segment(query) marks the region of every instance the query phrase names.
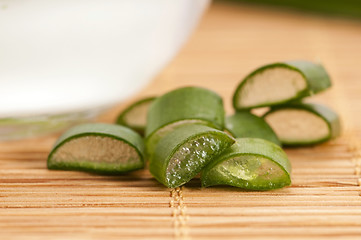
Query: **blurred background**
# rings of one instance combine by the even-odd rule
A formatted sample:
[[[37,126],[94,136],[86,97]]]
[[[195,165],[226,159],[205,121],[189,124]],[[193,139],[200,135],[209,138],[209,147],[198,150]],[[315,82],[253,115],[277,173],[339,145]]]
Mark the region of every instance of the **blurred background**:
[[[162,11],[163,17],[172,16],[175,24],[168,24],[163,33],[170,37],[167,43],[174,42],[165,55],[161,52],[167,46],[162,42],[154,45],[156,32],[149,30],[154,41],[137,49],[150,49],[146,59],[140,56],[131,60],[140,66],[135,65],[133,72],[137,75],[143,75],[141,81],[129,91],[121,85],[124,81],[128,85],[135,81],[132,77],[119,79],[119,99],[115,95],[103,111],[93,111],[90,115],[81,111],[76,113],[75,119],[85,120],[93,119],[102,112],[97,121],[113,122],[119,112],[136,99],[147,96],[158,95],[180,86],[191,85],[203,86],[214,90],[223,96],[227,112],[232,112],[231,99],[234,89],[244,76],[261,65],[279,61],[300,59],[321,62],[329,72],[333,81],[333,88],[314,97],[320,102],[341,111],[349,119],[354,119],[361,111],[361,106],[355,98],[360,90],[357,84],[361,76],[359,65],[361,61],[361,2],[354,0],[317,0],[313,1],[291,0],[255,0],[215,0],[208,5],[208,0],[200,0],[193,6],[194,2],[190,1],[184,6],[173,7],[173,12]],[[43,134],[53,129],[61,129],[67,125],[63,122],[77,122],[71,117],[61,115],[60,119],[52,118],[49,125],[49,119],[27,119],[18,123],[8,117],[0,120],[0,135],[5,136],[17,128],[22,130],[15,135],[33,136],[31,134]],[[151,54],[164,56],[161,62],[147,74],[144,73],[145,67],[155,61]],[[0,0],[0,16],[12,8],[7,0]],[[184,31],[183,19],[187,19],[187,31]],[[10,110],[12,103],[1,100]],[[76,89],[79,93],[89,88],[85,85],[83,89]],[[141,12],[149,17],[146,7]],[[165,22],[166,18],[159,18],[158,23]],[[116,66],[118,75],[123,69]],[[136,50],[137,46],[135,41],[131,46]],[[99,97],[95,91],[90,95]],[[118,76],[107,72],[108,76]],[[34,122],[39,124],[32,128]],[[101,83],[107,80],[100,78]],[[118,78],[111,80],[116,83]],[[4,20],[0,25],[4,26]]]
[[[236,85],[251,71],[264,64],[285,60],[300,59],[321,62],[330,73],[334,86],[329,90],[313,97],[317,101],[325,104],[337,110],[349,120],[348,124],[352,124],[352,120],[360,116],[361,105],[357,96],[361,89],[358,84],[361,77],[360,65],[361,61],[361,1],[328,1],[324,0],[310,1],[295,0],[291,1],[281,0],[268,1],[216,0],[210,6],[195,32],[181,51],[173,60],[151,83],[148,87],[137,96],[158,94],[183,85],[201,85],[212,89],[221,94],[224,98],[226,109],[228,113],[232,112],[231,98]],[[125,105],[120,105],[115,111],[107,113],[102,119],[111,119]]]
[[[354,18],[356,19],[361,17],[361,2],[357,0],[346,0],[342,1],[336,0],[227,0],[245,4],[257,6],[263,6],[268,8],[272,8],[280,10],[289,10],[302,12],[306,12],[316,14],[320,14],[326,16],[339,17]]]

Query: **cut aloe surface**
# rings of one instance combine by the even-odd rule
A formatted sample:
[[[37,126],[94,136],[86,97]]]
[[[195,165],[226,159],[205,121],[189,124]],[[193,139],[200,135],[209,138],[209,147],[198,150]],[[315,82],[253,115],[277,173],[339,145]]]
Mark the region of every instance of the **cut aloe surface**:
[[[202,186],[206,187],[214,185],[228,185],[250,190],[269,190],[283,187],[291,184],[291,180],[290,176],[291,170],[291,165],[284,151],[277,145],[264,139],[252,138],[237,138],[236,143],[234,144],[204,168],[201,177]]]
[[[202,125],[211,127],[215,127],[212,124],[206,121],[200,120],[181,120],[183,121],[179,121],[172,123],[171,123],[159,129],[153,134],[152,134],[147,138],[145,139],[145,143],[146,155],[150,158],[153,154],[158,143],[162,138],[172,131],[173,131],[179,127],[181,127],[187,125]]]
[[[151,173],[158,181],[168,187],[173,188],[180,186],[186,183],[199,173],[210,161],[234,143],[234,139],[222,131],[202,125],[184,125],[172,131],[160,140],[156,147],[155,151],[150,160],[149,167]]]
[[[293,103],[293,104],[282,105],[274,107],[263,116],[266,122],[270,125],[284,145],[289,146],[299,146],[317,144],[338,136],[340,133],[340,121],[338,115],[332,110],[320,104]]]
[[[331,81],[326,71],[322,65],[313,63],[308,61],[288,61],[267,65],[257,69],[246,77],[239,85],[236,90],[233,97],[233,102],[234,108],[238,110],[255,108],[257,107],[270,106],[288,102],[293,100],[300,99],[315,94],[328,88],[331,86]]]
[[[126,172],[143,168],[144,164],[144,145],[143,140],[139,134],[128,128],[122,126],[109,124],[97,123],[84,124],[73,127],[66,132],[58,139],[49,155],[47,164],[49,169],[68,170],[74,170],[87,171],[108,174],[114,174]]]
[[[203,88],[195,87],[186,87],[174,90],[163,95],[154,100],[148,111],[146,131],[146,145],[147,153],[149,154],[154,151],[154,147],[159,139],[170,131],[184,124],[194,123],[201,124],[213,127],[217,129],[223,130],[224,126],[224,115],[225,115],[222,98],[217,94],[212,91]]]
[[[148,97],[150,98],[145,98],[138,101],[132,104],[123,111],[121,112],[117,118],[116,123],[122,125],[126,126],[136,131],[142,135],[144,134],[146,124],[148,108],[155,98],[156,97]]]
[[[233,115],[226,118],[226,128],[234,137],[239,138],[260,138],[265,139],[274,143],[281,146],[281,143],[277,136],[270,126],[265,122],[263,118],[257,116],[247,111],[243,111],[241,112],[237,112]]]

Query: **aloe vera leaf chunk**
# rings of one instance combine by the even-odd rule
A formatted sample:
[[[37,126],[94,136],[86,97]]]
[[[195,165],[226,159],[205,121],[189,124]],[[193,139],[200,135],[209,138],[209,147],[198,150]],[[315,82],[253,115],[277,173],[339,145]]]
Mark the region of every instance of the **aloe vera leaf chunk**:
[[[202,170],[204,166],[208,164],[214,158],[234,143],[234,139],[224,132],[216,129],[201,125],[185,125],[174,130],[161,139],[157,145],[155,151],[150,160],[149,167],[151,173],[158,181],[168,187],[172,188],[180,186],[188,182]]]
[[[144,145],[143,140],[139,134],[128,128],[118,125],[99,123],[89,123],[75,126],[64,133],[56,142],[48,157],[47,165],[49,169],[66,170],[75,170],[109,174],[116,174],[144,168]]]
[[[322,65],[307,61],[289,61],[276,63],[263,66],[257,69],[244,78],[244,79],[238,86],[233,97],[233,102],[234,108],[238,110],[277,105],[304,98],[325,90],[331,86],[331,80],[326,70]]]
[[[267,140],[256,138],[237,138],[236,143],[234,144],[220,155],[204,168],[201,177],[202,186],[205,187],[216,185],[228,185],[250,190],[269,190],[283,187],[291,184],[291,180],[290,176],[291,172],[291,165],[285,152],[277,145]]]
[[[336,137],[340,135],[341,129],[340,118],[333,110],[321,104],[305,103],[298,102],[300,103],[295,103],[277,106],[274,107],[268,112],[264,116],[265,121],[270,125],[285,146],[300,146],[311,145],[321,143]]]

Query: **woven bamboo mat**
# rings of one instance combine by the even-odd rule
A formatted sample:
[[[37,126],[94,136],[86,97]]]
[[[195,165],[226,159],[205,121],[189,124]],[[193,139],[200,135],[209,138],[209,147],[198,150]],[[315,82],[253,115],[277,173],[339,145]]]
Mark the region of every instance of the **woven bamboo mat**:
[[[334,85],[332,89],[310,99],[327,105],[338,111],[342,117],[344,129],[342,137],[313,148],[286,149],[293,166],[292,187],[266,192],[246,192],[235,188],[225,187],[201,189],[199,180],[195,179],[181,188],[170,190],[155,182],[147,171],[140,171],[124,176],[101,176],[78,172],[50,171],[46,169],[47,154],[57,136],[53,136],[14,142],[0,143],[0,239],[224,239],[281,239],[334,239],[361,239],[361,126],[359,122],[361,118],[361,22],[357,22],[256,9],[244,6],[215,3],[211,7],[193,36],[178,56],[139,96],[159,94],[179,86],[190,85],[199,85],[215,90],[224,97],[227,111],[231,112],[231,95],[239,80],[249,72],[262,64],[283,60],[304,59],[322,62],[330,72]],[[125,107],[126,103],[118,106],[102,116],[99,121],[111,122],[119,111]]]

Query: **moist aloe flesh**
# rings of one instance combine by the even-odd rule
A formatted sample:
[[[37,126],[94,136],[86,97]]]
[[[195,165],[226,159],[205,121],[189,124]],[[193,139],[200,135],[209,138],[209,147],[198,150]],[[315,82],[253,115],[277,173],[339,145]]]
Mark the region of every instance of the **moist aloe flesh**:
[[[327,107],[319,104],[303,103],[295,103],[291,104],[285,105],[275,107],[265,114],[264,118],[268,124],[272,127],[283,144],[287,146],[297,146],[310,145],[324,142],[339,135],[341,130],[340,121],[338,116],[334,111]]]
[[[206,187],[216,185],[228,185],[242,188],[250,190],[269,190],[283,187],[291,184],[291,180],[290,176],[291,170],[291,166],[286,154],[284,152],[278,145],[263,139],[251,138],[238,138],[235,144],[228,149],[206,166],[201,175],[202,186]]]
[[[173,123],[171,123],[159,129],[153,134],[152,133],[149,137],[145,139],[146,153],[148,157],[151,157],[154,152],[157,145],[160,140],[170,132],[173,131],[179,127],[187,125],[202,125],[206,126],[213,127],[213,125],[206,121],[200,120],[180,120],[182,121],[177,121]]]
[[[176,129],[168,134],[160,140],[150,161],[149,169],[153,176],[160,182],[166,186],[172,188],[180,186],[186,183],[201,171],[205,165],[209,163],[214,157],[218,155],[234,143],[234,139],[225,133],[221,131],[202,125],[186,125]]]
[[[331,86],[331,81],[326,71],[322,65],[306,61],[289,61],[287,62],[281,62],[267,65],[257,69],[250,74],[240,83],[235,92],[233,98],[233,102],[234,108],[240,110],[266,106],[270,106],[288,102],[309,96],[325,90]]]
[[[79,125],[72,128],[66,132],[58,139],[49,155],[47,164],[49,169],[68,170],[75,170],[95,172],[107,174],[114,174],[126,172],[142,168],[144,167],[144,161],[143,157],[144,151],[144,146],[141,137],[135,132],[125,127],[111,124],[94,123]]]

